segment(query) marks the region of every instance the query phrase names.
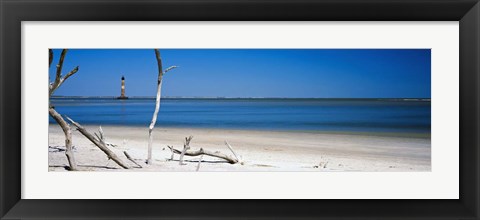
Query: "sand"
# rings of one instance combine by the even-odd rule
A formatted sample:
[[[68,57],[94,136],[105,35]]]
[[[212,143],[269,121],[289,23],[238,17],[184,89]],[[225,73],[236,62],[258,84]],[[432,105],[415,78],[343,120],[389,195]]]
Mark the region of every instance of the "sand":
[[[182,149],[184,137],[191,135],[194,137],[190,145],[193,149],[203,148],[212,151],[217,151],[234,156],[225,145],[224,140],[228,141],[238,154],[242,156],[244,164],[230,164],[220,159],[204,156],[199,171],[307,171],[311,172],[346,171],[431,171],[431,144],[430,137],[394,134],[328,133],[293,131],[263,131],[186,128],[167,128],[157,127],[154,131],[154,146],[153,150],[154,164],[148,165],[144,162],[147,156],[148,136],[148,128],[141,127],[102,126],[107,142],[118,146],[110,148],[115,152],[125,161],[133,165],[124,155],[122,151],[127,151],[144,168],[122,169],[114,162],[108,160],[105,154],[77,131],[73,131],[73,142],[75,156],[80,169],[84,171],[128,171],[144,172],[157,171],[196,171],[199,157],[185,157],[187,165],[179,165],[179,155],[175,155],[174,161],[169,161],[171,153],[167,145],[173,146],[178,149]],[[49,131],[49,171],[65,171],[68,164],[66,159],[63,132],[57,124],[51,124]],[[84,126],[92,133],[98,131],[98,126]]]

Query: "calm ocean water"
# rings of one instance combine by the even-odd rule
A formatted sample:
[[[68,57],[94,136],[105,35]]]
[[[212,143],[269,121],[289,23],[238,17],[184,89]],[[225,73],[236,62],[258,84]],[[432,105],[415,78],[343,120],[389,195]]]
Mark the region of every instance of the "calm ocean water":
[[[224,128],[237,129],[284,130],[362,132],[431,133],[431,101],[406,100],[342,99],[174,99],[162,99],[157,126],[176,127]],[[148,126],[154,110],[155,100],[146,98],[136,98],[125,100],[118,100],[111,98],[53,98],[52,103],[59,113],[70,117],[81,124],[141,126]],[[55,123],[51,117],[49,123]]]

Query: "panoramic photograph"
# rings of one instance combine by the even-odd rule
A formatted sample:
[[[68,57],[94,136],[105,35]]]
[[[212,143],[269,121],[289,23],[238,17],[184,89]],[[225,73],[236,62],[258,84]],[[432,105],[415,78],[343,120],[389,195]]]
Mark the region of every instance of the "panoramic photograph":
[[[431,49],[182,49],[74,49],[52,48],[49,52],[49,120],[48,171],[127,172],[431,172]]]

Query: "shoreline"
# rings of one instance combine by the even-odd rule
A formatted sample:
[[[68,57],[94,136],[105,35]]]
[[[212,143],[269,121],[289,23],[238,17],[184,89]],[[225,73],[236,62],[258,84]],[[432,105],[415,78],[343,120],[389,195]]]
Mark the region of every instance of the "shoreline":
[[[226,131],[241,131],[264,132],[274,132],[297,133],[326,134],[351,135],[369,136],[390,137],[424,138],[429,139],[431,138],[431,133],[423,132],[403,132],[381,131],[350,131],[328,130],[309,130],[293,129],[289,130],[281,129],[269,129],[267,128],[263,129],[241,128],[218,128],[212,127],[178,126],[162,126],[160,125],[160,129],[172,129],[176,130],[189,129],[209,130]],[[105,124],[82,124],[82,126],[93,127],[100,127],[98,126],[107,127],[133,128],[137,129],[142,128],[148,129],[149,124],[143,125],[127,125]],[[57,125],[56,123],[49,123],[49,127]],[[159,127],[158,123],[155,127],[156,129],[158,125]]]
[[[104,154],[77,131],[72,130],[73,142],[77,163],[86,170],[93,171],[195,171],[197,166],[199,157],[188,157],[187,165],[178,165],[178,155],[175,155],[176,161],[166,161],[171,157],[171,152],[166,146],[173,146],[177,149],[183,148],[183,140],[190,135],[194,136],[191,145],[192,149],[202,148],[227,154],[231,154],[224,143],[225,139],[230,143],[237,153],[241,155],[245,161],[244,165],[226,163],[220,159],[208,157],[203,158],[200,171],[246,171],[250,172],[263,171],[379,171],[387,172],[394,171],[431,171],[431,138],[367,135],[363,134],[295,132],[287,131],[267,131],[218,129],[155,127],[154,132],[154,144],[153,153],[155,161],[153,165],[141,164],[145,168],[128,170],[118,169],[118,165],[108,160]],[[123,151],[127,151],[137,162],[142,163],[146,157],[148,141],[148,127],[119,126],[103,125],[102,128],[105,134],[107,142],[115,144],[119,147],[110,148],[124,159]],[[65,171],[64,167],[67,163],[64,152],[64,137],[59,125],[51,124],[49,128],[49,171]],[[97,131],[99,126],[91,125],[83,125],[92,133]]]

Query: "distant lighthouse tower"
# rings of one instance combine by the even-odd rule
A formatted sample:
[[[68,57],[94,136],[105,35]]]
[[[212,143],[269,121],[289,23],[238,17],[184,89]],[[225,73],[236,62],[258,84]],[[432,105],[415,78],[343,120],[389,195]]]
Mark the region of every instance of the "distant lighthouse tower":
[[[126,77],[122,76],[121,81],[121,93],[120,97],[117,98],[120,99],[128,99],[127,95],[126,97],[125,94],[125,78]]]

